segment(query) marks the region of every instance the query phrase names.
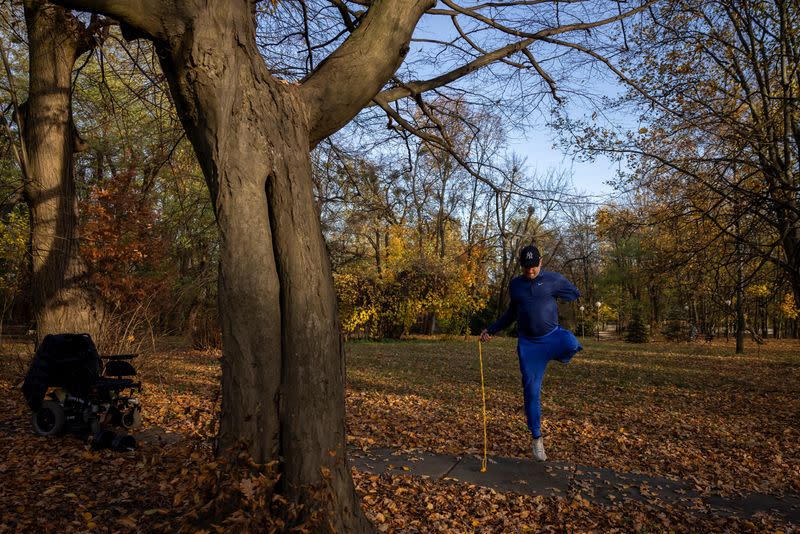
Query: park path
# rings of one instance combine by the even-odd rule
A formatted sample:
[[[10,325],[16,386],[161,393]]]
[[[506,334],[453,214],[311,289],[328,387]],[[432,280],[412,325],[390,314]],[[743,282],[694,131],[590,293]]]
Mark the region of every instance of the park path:
[[[699,494],[691,482],[675,480],[634,473],[623,473],[605,469],[582,466],[567,462],[538,462],[526,459],[489,457],[487,471],[481,474],[481,458],[473,455],[456,456],[419,452],[399,451],[382,448],[364,450],[351,448],[349,454],[351,465],[361,471],[377,474],[388,473],[420,476],[439,481],[457,481],[491,488],[497,491],[531,495],[571,497],[578,495],[596,504],[611,506],[631,499],[657,506],[670,506],[710,516],[735,516],[748,519],[758,513],[769,513],[795,526],[800,525],[800,498],[793,496],[778,497],[753,493],[744,493],[731,497],[717,495]]]

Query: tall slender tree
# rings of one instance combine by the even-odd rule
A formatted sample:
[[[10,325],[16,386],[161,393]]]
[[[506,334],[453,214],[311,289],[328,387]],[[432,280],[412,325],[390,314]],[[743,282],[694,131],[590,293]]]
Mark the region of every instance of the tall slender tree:
[[[88,27],[65,8],[37,0],[28,0],[24,9],[28,37],[29,59],[29,87],[27,100],[18,111],[24,145],[24,197],[29,209],[31,234],[32,302],[38,339],[55,332],[88,332],[96,336],[100,331],[104,308],[101,300],[89,280],[86,264],[80,254],[78,228],[78,209],[74,175],[73,154],[86,148],[72,121],[72,74],[77,58],[94,48],[104,23],[94,16]]]

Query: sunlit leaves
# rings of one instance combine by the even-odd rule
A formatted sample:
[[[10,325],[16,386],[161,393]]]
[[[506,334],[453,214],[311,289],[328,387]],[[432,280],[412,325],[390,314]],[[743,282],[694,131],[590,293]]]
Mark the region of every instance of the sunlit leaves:
[[[87,201],[82,205],[86,220],[83,229],[82,253],[90,267],[92,280],[106,301],[112,303],[118,308],[133,307],[147,297],[153,297],[165,285],[162,264],[167,245],[162,236],[156,229],[157,219],[152,194],[143,189],[135,167],[94,186]]]

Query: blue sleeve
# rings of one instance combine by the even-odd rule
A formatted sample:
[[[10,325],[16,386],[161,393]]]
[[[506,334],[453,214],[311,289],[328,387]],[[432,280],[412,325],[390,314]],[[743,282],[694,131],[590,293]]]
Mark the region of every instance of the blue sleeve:
[[[491,325],[487,327],[488,334],[493,335],[497,332],[506,328],[517,319],[517,310],[513,299],[511,299],[508,308],[498,320]],[[509,285],[509,294],[511,290]]]
[[[580,292],[575,285],[574,285],[562,275],[558,274],[558,279],[555,285],[553,296],[568,302],[569,301],[573,301],[581,296]]]

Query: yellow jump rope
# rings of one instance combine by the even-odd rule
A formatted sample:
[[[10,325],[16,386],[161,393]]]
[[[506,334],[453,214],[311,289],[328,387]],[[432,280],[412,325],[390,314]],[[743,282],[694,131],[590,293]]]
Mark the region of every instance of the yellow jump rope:
[[[486,411],[486,399],[485,392],[484,375],[482,357],[482,345],[480,339],[478,341],[481,382],[482,404],[483,426],[483,441],[484,445],[483,452],[483,456],[481,468],[481,473],[486,472],[487,466],[487,434]]]

